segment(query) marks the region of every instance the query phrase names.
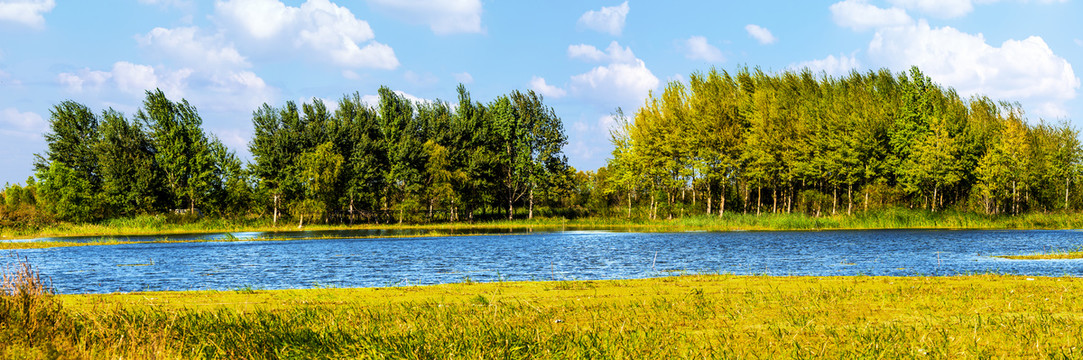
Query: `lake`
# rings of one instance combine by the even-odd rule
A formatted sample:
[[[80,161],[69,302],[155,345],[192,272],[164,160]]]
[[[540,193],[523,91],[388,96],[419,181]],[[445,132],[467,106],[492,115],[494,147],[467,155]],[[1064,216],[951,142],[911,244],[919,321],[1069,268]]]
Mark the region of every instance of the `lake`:
[[[530,280],[587,280],[653,277],[684,273],[715,273],[824,276],[837,275],[953,275],[990,272],[1026,275],[1083,276],[1083,260],[1009,260],[991,257],[995,255],[1024,254],[1083,246],[1083,231],[865,230],[849,231],[723,232],[646,233],[597,231],[571,231],[468,236],[362,239],[133,244],[0,251],[0,264],[12,265],[18,257],[26,257],[60,294],[176,290],[285,289],[294,288],[403,286],[471,281]]]

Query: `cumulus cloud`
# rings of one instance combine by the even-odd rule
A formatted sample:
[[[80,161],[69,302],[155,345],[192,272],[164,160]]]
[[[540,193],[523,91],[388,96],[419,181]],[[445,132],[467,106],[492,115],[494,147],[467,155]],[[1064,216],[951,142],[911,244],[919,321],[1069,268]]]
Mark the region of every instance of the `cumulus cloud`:
[[[916,10],[936,17],[945,18],[956,18],[970,13],[973,9],[973,2],[970,0],[890,0],[892,4],[903,8]]]
[[[999,47],[988,44],[983,36],[969,34],[950,27],[933,28],[926,21],[922,20],[913,25],[878,29],[869,45],[869,53],[872,58],[896,70],[903,70],[914,64],[938,83],[953,87],[964,96],[983,94],[997,99],[1018,100],[1037,105],[1039,115],[1057,117],[1066,116],[1065,102],[1075,97],[1080,81],[1069,62],[1054,53],[1041,37],[1032,36],[1022,40],[1006,40]]]
[[[378,10],[387,12],[403,20],[414,23],[422,23],[428,25],[433,33],[440,35],[459,33],[480,33],[484,32],[481,25],[482,5],[480,0],[368,0],[369,5]]]
[[[468,84],[473,83],[474,80],[472,75],[470,73],[466,72],[462,72],[460,73],[456,73],[452,74],[453,78],[459,83],[464,84]]]
[[[45,24],[45,20],[43,14],[51,11],[55,6],[55,0],[4,0],[0,2],[0,21],[7,21],[35,28],[43,28]]]
[[[760,43],[765,45],[767,44],[771,44],[777,41],[777,38],[767,29],[763,27],[753,24],[748,24],[745,28],[746,32]]]
[[[634,62],[637,59],[630,48],[620,46],[618,42],[613,40],[604,52],[591,45],[582,44],[570,45],[567,52],[569,57],[573,59],[578,59],[593,62],[605,62],[628,63]]]
[[[968,14],[974,10],[975,5],[980,4],[994,3],[1000,0],[889,0],[895,6],[916,11],[933,17],[949,19],[961,17]],[[1037,0],[1038,3],[1050,3],[1065,2],[1068,0]],[[1019,0],[1021,2],[1028,3],[1032,0]]]
[[[790,66],[791,69],[800,70],[807,68],[816,74],[822,72],[832,76],[843,76],[849,74],[852,70],[860,67],[860,63],[854,56],[840,55],[839,56],[829,55],[826,58],[801,62]]]
[[[56,80],[72,93],[107,95],[115,92],[125,96],[129,99],[141,98],[146,90],[160,89],[169,97],[177,100],[184,98],[195,104],[219,111],[248,111],[274,98],[275,90],[266,84],[258,75],[246,70],[224,71],[203,71],[185,67],[176,69],[163,66],[158,67],[121,61],[115,63],[109,71],[84,69],[79,71],[59,74]]]
[[[530,82],[530,88],[543,96],[551,98],[559,98],[564,96],[568,93],[559,87],[547,84],[544,78],[534,76]]]
[[[635,56],[630,48],[621,46],[618,42],[613,41],[604,52],[591,45],[582,44],[569,46],[568,53],[570,58],[605,64],[595,67],[588,72],[571,77],[570,91],[580,96],[594,100],[596,104],[603,107],[622,106],[633,106],[642,101],[650,91],[657,87],[659,81],[647,67],[643,61]]]
[[[48,128],[48,123],[44,120],[42,116],[32,112],[21,112],[15,108],[6,108],[0,111],[0,134],[7,136],[14,136],[26,138],[39,138]]]
[[[627,0],[620,5],[611,7],[603,7],[599,10],[592,10],[588,11],[581,16],[578,21],[578,25],[589,29],[610,34],[616,36],[621,34],[625,24],[626,17],[630,9]]]
[[[226,44],[222,36],[206,36],[199,34],[199,29],[195,27],[183,27],[170,29],[160,28],[152,29],[149,33],[135,37],[142,46],[152,49],[153,53],[192,66],[201,66],[217,68],[224,67],[250,67],[249,63],[235,48],[232,44]]]
[[[658,86],[659,80],[646,66],[643,60],[637,58],[632,54],[630,49],[622,48],[614,42],[609,50],[620,49],[622,51],[611,51],[600,60],[608,60],[609,64],[595,67],[588,72],[571,77],[571,91],[586,98],[591,99],[603,107],[624,106],[633,106],[644,100],[649,92]]]
[[[327,0],[307,0],[298,7],[288,6],[277,0],[222,0],[215,2],[216,18],[228,28],[235,31],[277,54],[296,53],[299,49],[306,53],[320,54],[339,66],[358,68],[395,69],[400,64],[391,47],[374,40],[375,35],[368,23],[359,19],[348,9],[334,4]]]
[[[885,9],[869,4],[867,0],[845,0],[829,6],[834,21],[837,25],[850,28],[859,31],[875,28],[906,25],[913,23],[913,19],[903,9],[896,7]]]
[[[716,47],[708,43],[707,39],[702,36],[693,36],[684,41],[685,57],[691,60],[701,60],[713,63],[725,62],[725,58],[720,50]]]

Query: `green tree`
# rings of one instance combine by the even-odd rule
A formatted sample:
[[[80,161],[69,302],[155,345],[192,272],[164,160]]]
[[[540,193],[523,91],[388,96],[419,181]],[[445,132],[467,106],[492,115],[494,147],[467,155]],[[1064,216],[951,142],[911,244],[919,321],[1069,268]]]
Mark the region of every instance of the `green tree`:
[[[148,128],[151,140],[155,150],[155,160],[162,172],[168,196],[167,204],[176,208],[187,200],[188,209],[194,213],[197,206],[203,204],[206,196],[213,186],[215,165],[211,156],[211,142],[202,131],[202,121],[195,107],[183,99],[178,103],[171,102],[161,90],[147,91],[143,108],[137,111],[135,118]]]
[[[77,171],[59,161],[53,161],[47,169],[38,171],[37,176],[41,180],[39,192],[41,200],[40,205],[48,212],[55,215],[59,219],[78,223],[90,221],[94,218],[96,204],[92,195],[90,182]]]
[[[130,122],[119,112],[110,109],[103,112],[100,129],[101,139],[94,149],[100,169],[102,188],[101,194],[104,202],[107,217],[152,213],[160,209],[159,199],[161,195],[161,179],[154,156],[155,150],[149,138],[138,123]]]

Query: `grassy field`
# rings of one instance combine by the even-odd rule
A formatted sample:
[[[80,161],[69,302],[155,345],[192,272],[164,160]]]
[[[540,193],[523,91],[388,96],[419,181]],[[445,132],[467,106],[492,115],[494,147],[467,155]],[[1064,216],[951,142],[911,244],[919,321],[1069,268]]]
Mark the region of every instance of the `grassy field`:
[[[283,290],[238,289],[233,291],[136,293],[95,295],[49,295],[27,268],[5,276],[4,294],[0,301],[0,358],[172,358],[183,357],[242,358],[746,358],[1083,358],[1083,280],[1072,278],[1034,278],[994,275],[947,277],[780,277],[705,275],[610,281],[462,283],[419,287]]]

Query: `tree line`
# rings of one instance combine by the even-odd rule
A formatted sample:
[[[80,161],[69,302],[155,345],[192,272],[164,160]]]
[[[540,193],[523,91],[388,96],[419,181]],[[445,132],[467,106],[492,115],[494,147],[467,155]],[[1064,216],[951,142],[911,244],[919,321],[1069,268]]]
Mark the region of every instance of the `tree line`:
[[[1066,124],[1028,123],[1021,106],[980,96],[963,100],[953,89],[940,87],[915,67],[898,75],[886,70],[852,73],[843,77],[818,76],[807,70],[768,74],[758,69],[739,68],[734,74],[716,69],[691,75],[688,82],[670,82],[660,94],[652,94],[630,118],[617,110],[618,125],[610,134],[616,149],[605,167],[596,174],[609,207],[623,201],[627,216],[639,208],[650,218],[679,216],[687,211],[722,215],[726,211],[783,213],[832,214],[892,206],[938,210],[951,209],[997,214],[1016,214],[1027,211],[1078,210],[1083,201],[1075,181],[1080,176],[1081,151],[1077,132]]]
[[[614,146],[612,157],[598,171],[577,171],[569,166],[562,150],[567,141],[560,118],[534,91],[514,91],[485,103],[474,101],[460,84],[457,102],[412,101],[384,86],[378,90],[378,104],[366,104],[357,92],[339,99],[333,111],[322,101],[261,106],[252,113],[254,135],[247,147],[253,159],[245,164],[219,140],[203,131],[201,118],[193,105],[168,99],[160,90],[148,91],[142,106],[130,119],[110,108],[97,114],[82,104],[66,100],[52,108],[46,150],[35,162],[36,174],[23,185],[7,185],[0,194],[0,226],[40,226],[56,220],[79,222],[157,214],[200,213],[224,218],[327,223],[464,221],[535,216],[656,218],[741,213],[847,214],[891,207],[1015,214],[1031,211],[1076,211],[1083,207],[1083,194],[1077,185],[1083,158],[1077,132],[1066,123],[1029,122],[1020,105],[979,96],[966,99],[932,81],[917,68],[897,74],[885,69],[834,77],[805,70],[769,73],[744,67],[732,73],[716,69],[691,74],[687,82],[672,81],[628,117],[618,108],[610,138]]]
[[[566,142],[561,120],[537,93],[515,91],[485,104],[473,101],[464,86],[459,86],[457,107],[441,101],[412,101],[388,88],[380,88],[378,106],[368,106],[357,93],[342,98],[333,112],[319,99],[299,105],[291,100],[279,108],[266,104],[253,112],[254,137],[248,145],[253,158],[246,166],[215,137],[204,132],[198,110],[185,100],[173,102],[160,90],[148,91],[142,106],[130,120],[112,108],[98,113],[81,104],[68,100],[52,107],[46,152],[36,155],[36,174],[24,185],[8,185],[0,195],[0,225],[44,224],[54,220],[82,222],[150,214],[203,214],[231,218],[270,216],[274,224],[284,217],[299,222],[402,222],[472,220],[475,215],[515,217],[517,206],[525,207],[526,217],[534,217],[535,205],[546,205],[559,197],[572,173],[562,150]]]

